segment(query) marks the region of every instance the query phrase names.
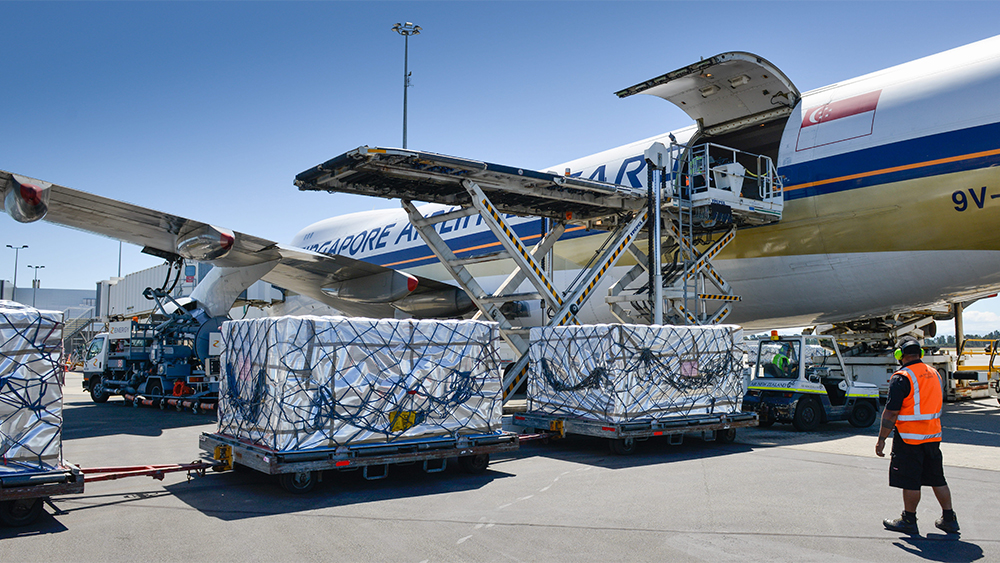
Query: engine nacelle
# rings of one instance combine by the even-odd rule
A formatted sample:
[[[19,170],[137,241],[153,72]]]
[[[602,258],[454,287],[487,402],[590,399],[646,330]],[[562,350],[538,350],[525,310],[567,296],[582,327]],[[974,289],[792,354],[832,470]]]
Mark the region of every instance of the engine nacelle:
[[[233,247],[235,240],[235,234],[230,230],[208,225],[203,225],[191,231],[183,233],[179,236],[176,246],[177,254],[187,259],[197,261],[210,261],[224,257]]]
[[[321,288],[323,293],[332,297],[360,303],[392,303],[405,297],[415,290],[418,284],[418,280],[412,276],[393,270],[387,270],[379,273],[335,283]]]
[[[455,288],[423,293],[408,296],[393,303],[394,307],[417,318],[437,318],[458,317],[474,310],[476,306],[465,292],[459,288]]]
[[[13,219],[21,223],[30,223],[44,218],[47,212],[51,184],[11,174],[11,180],[4,194],[4,208]]]

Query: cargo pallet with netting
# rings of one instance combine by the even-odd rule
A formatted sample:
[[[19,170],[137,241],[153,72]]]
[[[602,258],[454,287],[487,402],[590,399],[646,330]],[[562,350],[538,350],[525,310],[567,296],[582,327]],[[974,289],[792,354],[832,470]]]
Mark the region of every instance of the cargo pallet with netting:
[[[391,464],[423,461],[426,471],[443,471],[449,458],[458,457],[461,467],[474,472],[486,471],[490,453],[517,449],[517,435],[502,432],[499,360],[496,348],[497,328],[496,323],[456,320],[371,319],[338,317],[275,317],[225,322],[222,327],[224,346],[217,432],[201,435],[200,446],[218,459],[279,476],[282,486],[295,493],[311,490],[325,470],[361,468],[368,480],[385,477]]]
[[[698,434],[706,440],[733,441],[736,428],[757,425],[756,414],[741,412],[742,386],[742,330],[735,325],[690,326],[606,324],[532,328],[530,338],[527,412],[513,415],[513,426],[552,432],[559,436],[577,434],[608,438],[613,452],[620,454],[633,454],[638,440],[666,435],[672,444],[681,442],[684,434]]]

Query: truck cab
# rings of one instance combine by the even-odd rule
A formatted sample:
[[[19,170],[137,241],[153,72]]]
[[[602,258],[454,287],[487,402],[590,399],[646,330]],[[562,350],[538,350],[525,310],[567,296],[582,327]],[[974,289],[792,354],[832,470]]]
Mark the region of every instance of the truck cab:
[[[855,381],[849,375],[834,337],[797,335],[781,336],[773,335],[771,339],[758,342],[755,359],[752,355],[751,379],[743,403],[742,411],[758,412],[760,427],[767,427],[777,422],[790,423],[799,431],[813,431],[823,422],[846,420],[853,426],[863,428],[871,426],[876,420],[879,404],[879,390],[876,385]]]

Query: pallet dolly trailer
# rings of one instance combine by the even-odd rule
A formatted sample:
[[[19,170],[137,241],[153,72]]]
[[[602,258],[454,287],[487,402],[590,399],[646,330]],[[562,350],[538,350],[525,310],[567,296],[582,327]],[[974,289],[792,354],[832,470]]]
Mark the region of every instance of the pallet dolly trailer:
[[[685,434],[699,434],[704,440],[730,443],[735,440],[736,428],[756,426],[758,422],[757,413],[736,413],[663,418],[617,423],[562,415],[528,412],[514,414],[512,418],[514,425],[523,427],[549,431],[553,437],[563,437],[570,434],[607,438],[611,451],[619,455],[631,455],[637,451],[639,442],[655,437],[666,437],[670,445],[680,445]]]
[[[86,482],[92,482],[114,480],[131,477],[148,476],[162,481],[165,473],[188,471],[189,479],[192,474],[204,475],[208,469],[218,470],[218,463],[195,461],[190,463],[174,464],[84,468],[69,463],[47,470],[29,470],[0,474],[0,522],[11,527],[27,526],[36,521],[43,511],[43,505],[48,504],[58,516],[67,514],[53,504],[52,497],[84,493]]]
[[[291,493],[308,493],[322,480],[322,473],[327,470],[352,471],[360,468],[365,479],[376,480],[387,477],[390,465],[422,462],[424,471],[428,473],[442,472],[446,469],[449,458],[457,458],[462,471],[479,475],[487,470],[491,454],[518,450],[519,444],[518,435],[508,432],[410,439],[389,443],[370,443],[292,451],[277,451],[226,435],[203,433],[199,440],[200,448],[221,463],[221,470],[231,469],[237,464],[271,475],[277,475],[281,486]]]

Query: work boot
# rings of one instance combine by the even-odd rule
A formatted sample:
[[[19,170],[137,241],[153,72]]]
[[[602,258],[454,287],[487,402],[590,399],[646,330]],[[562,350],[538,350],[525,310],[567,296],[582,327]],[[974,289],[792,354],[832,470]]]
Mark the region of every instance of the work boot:
[[[888,520],[890,519],[883,520],[883,524],[887,530],[889,530],[912,535],[919,535],[917,523],[915,515],[909,518],[904,511],[898,519]]]
[[[958,534],[960,529],[957,517],[956,518],[953,513],[950,518],[943,516],[935,521],[935,526],[946,533],[951,534]]]

